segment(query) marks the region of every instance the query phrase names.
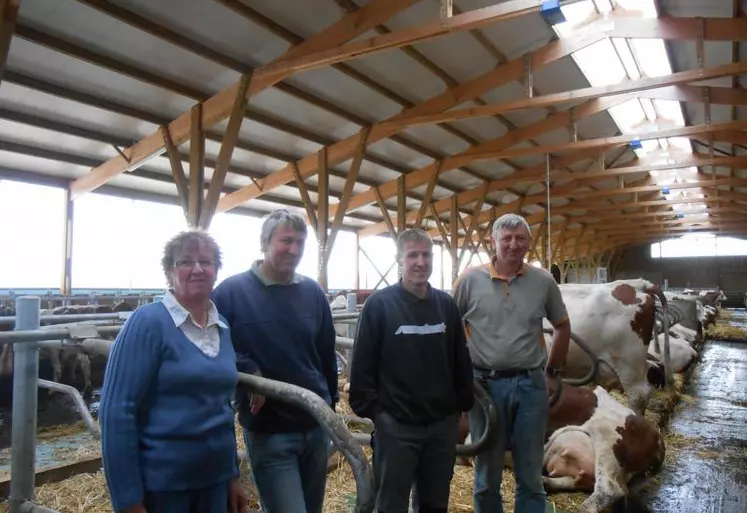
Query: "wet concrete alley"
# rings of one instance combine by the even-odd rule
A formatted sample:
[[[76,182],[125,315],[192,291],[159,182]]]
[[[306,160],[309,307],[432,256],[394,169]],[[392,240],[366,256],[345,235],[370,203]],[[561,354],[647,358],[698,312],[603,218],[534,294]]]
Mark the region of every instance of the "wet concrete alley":
[[[669,458],[659,477],[660,486],[649,486],[633,493],[625,513],[747,513],[747,343],[708,341],[702,351],[702,358],[691,376],[685,392],[694,399],[680,406],[673,414],[670,429],[676,436],[684,437],[683,447],[678,448],[674,458]],[[744,326],[747,321],[744,310],[733,311],[733,320]]]

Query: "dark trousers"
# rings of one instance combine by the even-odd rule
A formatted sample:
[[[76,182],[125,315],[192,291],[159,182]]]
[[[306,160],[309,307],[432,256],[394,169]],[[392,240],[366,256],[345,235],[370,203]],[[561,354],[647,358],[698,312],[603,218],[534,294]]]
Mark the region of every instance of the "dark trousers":
[[[230,484],[229,480],[221,483],[206,488],[191,490],[159,492],[146,491],[144,499],[144,507],[148,513],[228,513],[228,499]]]
[[[450,482],[452,478],[456,455],[456,445],[459,416],[457,413],[429,424],[417,425],[402,423],[385,411],[375,416],[375,432],[372,438],[373,452],[373,463],[376,486],[376,511],[380,513],[407,513],[409,503],[410,491],[414,483],[414,492],[413,503],[415,511],[421,513],[446,513],[448,507]]]

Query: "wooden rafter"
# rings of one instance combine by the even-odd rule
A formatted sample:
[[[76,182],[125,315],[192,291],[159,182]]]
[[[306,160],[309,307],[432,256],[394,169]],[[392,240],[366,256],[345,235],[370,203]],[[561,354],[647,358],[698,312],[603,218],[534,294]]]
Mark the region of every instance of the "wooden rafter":
[[[2,81],[7,58],[9,52],[18,14],[20,0],[0,0],[0,84]]]
[[[568,102],[592,99],[622,94],[656,89],[673,85],[691,82],[739,75],[747,71],[747,62],[737,62],[711,68],[691,70],[658,77],[652,77],[601,87],[590,87],[559,93],[509,100],[501,103],[450,111],[443,113],[412,117],[402,121],[395,121],[389,122],[399,130],[409,126],[414,126],[449,122],[458,120],[488,116],[517,110],[552,106]]]
[[[391,117],[388,121],[446,110],[464,101],[468,101],[502,85],[521,79],[523,72],[524,56],[512,60],[468,81],[451,88],[428,100]],[[554,42],[530,53],[535,67],[546,66],[593,44],[603,39],[599,34]],[[224,198],[219,206],[219,210],[226,211],[260,195],[264,192],[280,187],[291,180],[291,167],[287,166],[270,174],[262,180],[263,190],[253,186],[248,186]],[[352,157],[357,144],[357,134],[337,142],[329,147],[329,163],[335,165]],[[371,126],[367,144],[373,144],[392,135],[391,128],[387,130],[380,122]],[[299,171],[305,179],[317,172],[315,159],[310,155],[298,161]],[[391,193],[388,188],[381,191],[385,199],[394,196],[396,192],[396,183]],[[407,188],[412,188],[409,173],[406,184]],[[372,189],[369,203],[376,202]],[[428,175],[423,183],[430,179]],[[349,208],[358,208],[351,204]],[[334,213],[334,205],[330,212]]]
[[[356,13],[344,17],[313,37],[300,44],[292,47],[275,61],[311,54],[329,48],[338,48],[341,44],[354,38],[407,7],[417,0],[375,0]],[[121,156],[114,157],[73,182],[70,187],[74,199],[102,185],[111,178],[125,171],[136,167],[164,151],[163,140],[158,131],[130,147],[131,163],[126,162]],[[241,82],[239,81],[203,102],[202,116],[202,127],[206,130],[229,116]],[[178,145],[186,141],[188,133],[188,125],[189,113],[181,116],[168,125],[174,144]],[[260,78],[261,74],[255,70],[249,83],[247,95],[254,95],[280,81],[269,82]]]

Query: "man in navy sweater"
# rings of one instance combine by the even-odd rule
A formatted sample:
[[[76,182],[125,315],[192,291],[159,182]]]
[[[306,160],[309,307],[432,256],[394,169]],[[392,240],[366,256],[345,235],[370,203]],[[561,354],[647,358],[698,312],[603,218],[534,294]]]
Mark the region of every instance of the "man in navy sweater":
[[[432,269],[432,240],[423,230],[406,230],[397,239],[397,258],[403,269],[401,282],[370,295],[359,317],[350,378],[350,406],[358,415],[374,420],[375,432],[372,442],[374,452],[373,461],[376,484],[376,511],[382,513],[407,512],[411,486],[415,484],[414,507],[418,513],[447,513],[449,488],[455,462],[460,412],[468,412],[474,404],[472,369],[460,313],[450,295],[431,287],[428,282]]]
[[[214,291],[213,300],[219,311],[229,323],[239,371],[293,384],[307,389],[319,395],[334,409],[339,399],[337,360],[335,350],[335,332],[328,300],[318,283],[295,272],[303,253],[307,229],[303,218],[282,208],[270,214],[262,225],[260,241],[264,259],[255,262],[249,270],[226,279]],[[312,416],[297,407],[275,400],[258,397],[238,387],[239,417],[263,511],[267,513],[321,513],[325,488],[329,440]]]

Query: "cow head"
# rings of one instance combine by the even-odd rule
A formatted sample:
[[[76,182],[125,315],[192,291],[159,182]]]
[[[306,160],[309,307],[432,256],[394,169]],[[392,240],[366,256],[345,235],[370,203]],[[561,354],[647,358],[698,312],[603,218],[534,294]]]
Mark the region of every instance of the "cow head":
[[[634,474],[656,472],[660,469],[665,457],[665,448],[663,440],[657,428],[647,419],[641,415],[633,414],[626,417],[624,426],[617,426],[616,431],[621,435],[613,447],[614,454],[623,469]]]

